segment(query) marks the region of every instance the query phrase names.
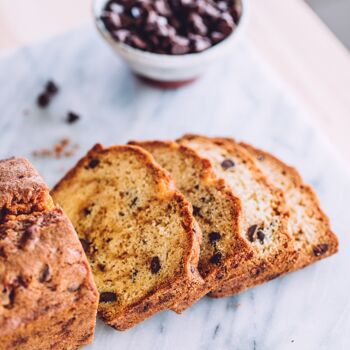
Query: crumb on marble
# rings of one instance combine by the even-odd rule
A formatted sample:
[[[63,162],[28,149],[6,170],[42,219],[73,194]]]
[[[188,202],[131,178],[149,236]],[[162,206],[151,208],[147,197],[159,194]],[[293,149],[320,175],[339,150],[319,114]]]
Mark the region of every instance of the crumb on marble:
[[[55,144],[50,148],[45,148],[38,150],[34,150],[32,153],[33,157],[42,158],[55,158],[57,159],[70,157],[74,155],[76,151],[79,147],[77,144],[72,144],[71,140],[67,138],[63,138]]]

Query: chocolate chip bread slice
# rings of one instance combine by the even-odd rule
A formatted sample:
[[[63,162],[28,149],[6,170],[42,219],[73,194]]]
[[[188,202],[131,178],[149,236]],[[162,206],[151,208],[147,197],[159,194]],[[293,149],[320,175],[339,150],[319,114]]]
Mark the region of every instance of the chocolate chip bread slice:
[[[204,283],[197,269],[201,236],[199,228],[191,213],[191,206],[176,189],[170,177],[154,160],[151,155],[140,147],[130,146],[115,146],[107,149],[97,144],[60,182],[52,192],[54,200],[62,206],[72,221],[84,246],[89,259],[100,295],[99,314],[106,323],[119,330],[126,330],[159,311],[171,308],[192,289]]]
[[[272,279],[290,270],[295,262],[296,258],[296,252],[293,245],[293,241],[288,231],[288,213],[284,197],[282,192],[268,183],[265,177],[255,164],[254,160],[244,148],[232,140],[191,135],[186,135],[179,142],[196,150],[200,155],[209,159],[212,163],[218,177],[225,179],[235,195],[241,199],[243,212],[242,221],[242,234],[250,244],[253,251],[251,258],[247,259],[243,269],[236,269],[232,267],[230,276],[223,280],[220,288],[210,294],[211,296],[220,297],[239,293],[248,288]]]
[[[7,198],[1,202],[6,213],[0,223],[0,350],[42,350],[51,349],[56,350],[75,349],[92,342],[98,303],[98,295],[87,259],[74,229],[66,216],[60,208],[51,207],[52,201],[49,196],[48,189],[39,175],[26,159],[11,159],[0,162],[0,188],[1,198]],[[17,215],[13,213],[18,212],[26,212]],[[46,208],[48,201],[50,205]]]
[[[298,269],[336,253],[338,249],[338,240],[335,234],[331,230],[329,220],[321,208],[317,196],[310,186],[305,184],[297,170],[287,165],[277,158],[266,152],[255,148],[245,143],[240,144],[256,159],[256,163],[272,184],[284,191],[285,197],[291,213],[289,220],[289,229],[293,236],[296,248],[299,253],[298,259],[293,269]]]
[[[156,161],[171,174],[177,187],[193,205],[193,213],[201,229],[203,236],[203,240],[200,253],[199,270],[206,283],[198,290],[194,289],[188,294],[183,302],[178,304],[176,310],[180,311],[212,290],[218,288],[232,266],[239,266],[251,251],[249,245],[241,235],[241,204],[239,199],[235,197],[224,181],[217,178],[210,162],[188,147],[182,146],[175,142],[149,141],[151,142],[134,142],[130,143],[142,147],[152,154]]]

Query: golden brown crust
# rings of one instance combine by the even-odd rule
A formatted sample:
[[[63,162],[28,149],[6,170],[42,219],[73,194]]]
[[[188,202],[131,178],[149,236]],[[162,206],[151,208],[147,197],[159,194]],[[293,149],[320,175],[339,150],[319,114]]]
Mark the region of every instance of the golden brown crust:
[[[112,311],[113,305],[109,310],[108,306],[99,307],[99,315],[106,323],[119,330],[125,330],[135,325],[145,319],[160,311],[172,308],[179,297],[195,286],[203,284],[203,281],[200,276],[197,269],[199,254],[199,245],[201,241],[201,233],[191,213],[191,207],[182,194],[177,191],[171,178],[154,160],[151,155],[140,147],[132,146],[113,146],[108,148],[104,148],[100,145],[96,145],[77,164],[54,188],[52,192],[55,199],[56,194],[64,190],[64,187],[75,181],[75,177],[78,172],[87,166],[92,159],[98,159],[103,155],[113,156],[113,153],[126,152],[131,152],[140,159],[146,168],[152,173],[157,185],[154,191],[156,193],[169,203],[176,203],[181,210],[182,222],[183,229],[187,232],[186,236],[188,239],[186,251],[183,257],[183,267],[179,273],[174,275],[150,291],[145,295],[123,309],[116,314]]]
[[[222,214],[228,207],[231,213],[225,220],[231,221],[231,232],[226,234],[230,234],[231,239],[230,244],[223,252],[223,258],[219,265],[211,264],[205,259],[200,260],[200,272],[206,283],[200,286],[196,289],[191,289],[178,304],[174,310],[180,312],[184,310],[196,301],[212,290],[218,288],[232,266],[238,266],[251,253],[251,249],[245,239],[240,235],[241,205],[240,201],[226,185],[225,181],[216,177],[211,162],[207,159],[200,156],[197,152],[190,148],[172,141],[148,141],[140,142],[132,141],[130,144],[143,147],[152,154],[158,162],[171,172],[154,154],[158,150],[166,150],[171,154],[181,154],[183,158],[183,165],[196,164],[195,168],[199,169],[195,174],[184,174],[184,178],[187,175],[191,178],[196,175],[201,184],[199,191],[211,193],[214,188],[221,196],[226,199],[225,204],[219,204],[219,197],[213,204]],[[188,200],[191,200],[193,188],[189,188],[190,184],[179,188],[184,194],[189,193]],[[211,224],[210,232],[216,231],[217,225]],[[198,216],[199,224],[203,223],[201,217]],[[211,218],[211,220],[217,221],[219,218]],[[192,167],[188,173],[195,171]],[[175,175],[174,180],[177,180]]]
[[[32,166],[26,158],[8,158],[10,159],[0,160],[0,222],[8,214],[14,214],[29,213],[36,210],[43,210],[53,208],[53,204],[49,194],[49,189],[35,169]]]
[[[333,255],[338,251],[338,240],[336,236],[331,230],[329,219],[321,208],[317,195],[310,186],[304,183],[302,178],[296,169],[286,164],[276,157],[265,151],[256,148],[246,143],[241,143],[255,158],[258,166],[263,162],[269,162],[271,165],[271,171],[279,172],[286,184],[290,184],[291,188],[285,188],[286,197],[294,195],[290,191],[296,191],[301,194],[301,198],[306,203],[312,203],[304,208],[306,216],[308,211],[311,211],[313,217],[317,218],[318,224],[310,227],[316,240],[309,242],[305,234],[303,236],[307,246],[301,246],[299,250],[299,256],[293,270],[296,270],[306,266],[326,257]],[[289,186],[278,182],[274,184],[281,188]],[[300,222],[295,213],[297,222],[302,226],[308,224]],[[296,238],[299,233],[292,230],[292,234]]]
[[[294,248],[293,241],[288,231],[288,220],[289,214],[283,193],[269,183],[265,177],[255,164],[254,160],[244,148],[240,146],[232,139],[220,138],[212,138],[195,135],[186,135],[179,140],[180,143],[190,146],[188,141],[194,140],[199,141],[205,144],[213,144],[220,147],[228,153],[239,157],[250,170],[254,177],[255,181],[261,184],[273,194],[274,198],[275,206],[274,210],[278,213],[280,220],[278,234],[278,242],[274,242],[277,246],[277,251],[272,255],[268,255],[263,258],[258,258],[256,254],[252,254],[250,259],[248,259],[242,268],[231,268],[232,276],[223,280],[221,287],[209,295],[213,297],[223,297],[239,293],[249,288],[273,279],[286,272],[291,270],[297,258],[297,254]]]

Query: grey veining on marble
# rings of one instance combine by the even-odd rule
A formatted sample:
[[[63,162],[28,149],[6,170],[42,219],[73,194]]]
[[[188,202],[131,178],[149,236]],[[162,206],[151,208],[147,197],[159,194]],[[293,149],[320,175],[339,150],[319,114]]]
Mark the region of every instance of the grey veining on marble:
[[[239,296],[217,300],[205,298],[180,316],[170,312],[163,312],[127,332],[117,332],[99,323],[94,344],[86,348],[93,350],[216,349],[222,350],[259,349],[350,349],[350,242],[349,238],[350,218],[348,211],[350,194],[349,171],[329,144],[312,124],[301,108],[269,67],[246,42],[242,42],[225,62],[212,68],[195,84],[176,91],[161,91],[145,85],[136,80],[121,62],[97,36],[91,28],[84,28],[44,44],[24,48],[0,59],[0,158],[22,155],[29,157],[51,186],[96,142],[108,145],[126,142],[131,139],[175,138],[186,132],[231,136],[266,148],[299,168],[307,181],[314,185],[340,239],[340,254],[315,265],[251,290]],[[69,137],[81,147],[74,157],[63,159],[38,159],[31,156],[33,150],[50,147],[63,137]],[[35,105],[35,98],[48,78],[53,78],[63,88],[47,110],[39,110]],[[83,115],[81,121],[69,126],[63,121],[68,109]]]

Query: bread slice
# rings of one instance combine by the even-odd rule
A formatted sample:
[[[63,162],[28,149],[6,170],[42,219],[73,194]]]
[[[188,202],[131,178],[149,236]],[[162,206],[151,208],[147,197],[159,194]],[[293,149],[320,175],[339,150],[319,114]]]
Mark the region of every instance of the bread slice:
[[[100,295],[99,314],[106,323],[119,330],[126,330],[159,311],[172,308],[180,298],[190,290],[203,283],[197,268],[198,264],[201,235],[199,228],[191,213],[191,206],[176,189],[170,177],[154,160],[150,154],[141,148],[133,146],[116,146],[108,148],[97,145],[58,183],[52,192],[54,201],[62,206],[71,219],[86,250]]]
[[[330,256],[338,251],[338,240],[335,234],[331,231],[329,219],[322,210],[317,196],[310,186],[305,184],[300,175],[296,169],[287,165],[280,160],[268,153],[253,147],[245,143],[240,143],[255,159],[258,166],[269,180],[272,184],[284,191],[285,197],[291,213],[289,220],[289,229],[293,236],[296,248],[299,253],[298,259],[293,269],[298,269],[306,266],[323,258]]]
[[[247,260],[242,271],[231,270],[231,275],[222,281],[221,287],[209,295],[216,297],[221,297],[236,294],[256,285],[273,279],[291,269],[296,259],[296,252],[293,245],[293,241],[288,231],[288,213],[283,193],[269,183],[255,164],[254,160],[244,148],[232,140],[191,135],[186,135],[178,141],[196,150],[200,155],[209,159],[212,163],[218,177],[224,178],[237,197],[241,199],[243,212],[242,221],[242,234],[250,244],[253,251],[252,257]]]
[[[52,203],[47,187],[36,171],[25,158],[0,161],[0,196],[7,199],[1,202],[6,209],[6,214],[0,224],[0,350],[38,349],[37,350],[51,349],[55,350],[76,349],[93,341],[98,301],[98,293],[94,283],[91,271],[82,247],[71,223],[60,208],[45,208],[48,202]],[[25,213],[15,215],[19,211]]]
[[[203,240],[200,253],[199,270],[206,283],[197,290],[193,289],[186,297],[185,301],[178,304],[177,311],[181,311],[188,306],[212,290],[218,288],[232,266],[239,267],[243,260],[247,259],[248,255],[251,251],[249,245],[241,235],[241,204],[239,199],[235,197],[224,181],[217,178],[211,164],[207,159],[200,157],[198,153],[188,147],[182,146],[175,142],[149,141],[151,142],[134,142],[130,143],[142,147],[152,154],[156,161],[171,174],[177,187],[193,205],[193,213],[201,229],[203,236]]]

